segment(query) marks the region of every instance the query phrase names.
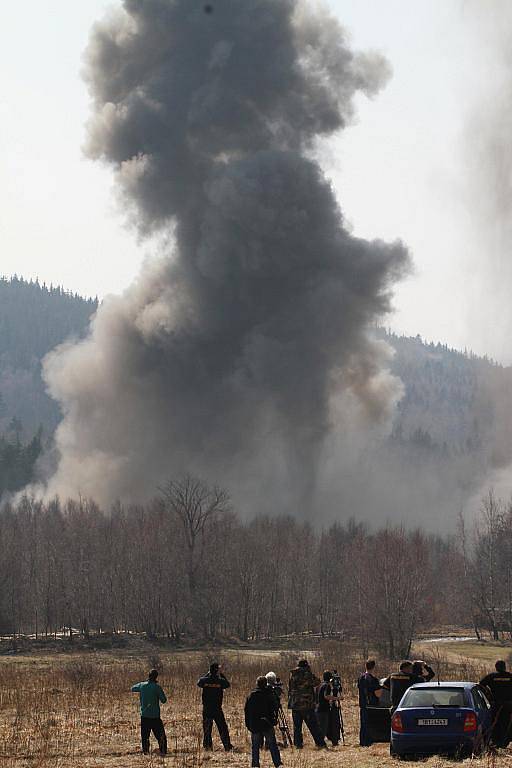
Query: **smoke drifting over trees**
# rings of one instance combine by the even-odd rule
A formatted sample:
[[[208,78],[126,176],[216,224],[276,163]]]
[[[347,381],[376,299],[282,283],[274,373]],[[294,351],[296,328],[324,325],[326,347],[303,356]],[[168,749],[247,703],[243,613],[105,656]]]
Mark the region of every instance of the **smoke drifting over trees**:
[[[397,381],[383,371],[388,347],[367,337],[368,325],[388,311],[392,285],[409,265],[403,245],[370,242],[350,236],[332,191],[312,156],[316,140],[342,128],[352,118],[355,93],[375,94],[388,78],[389,68],[381,56],[353,52],[337,20],[294,0],[218,0],[206,14],[203,3],[186,0],[125,0],[122,7],[94,27],[86,56],[86,76],[94,105],[88,130],[87,155],[113,165],[120,192],[141,235],[161,233],[166,243],[161,259],[145,266],[139,278],[123,296],[109,299],[98,310],[88,340],[58,349],[46,359],[45,374],[51,393],[61,404],[64,418],[56,433],[61,462],[48,490],[66,495],[79,491],[104,501],[150,495],[161,481],[186,469],[227,484],[247,500],[257,487],[278,488],[285,508],[314,511],[317,467],[328,436],[343,451],[343,440],[332,438],[339,427],[342,393],[350,393],[373,421],[387,416],[401,389]]]

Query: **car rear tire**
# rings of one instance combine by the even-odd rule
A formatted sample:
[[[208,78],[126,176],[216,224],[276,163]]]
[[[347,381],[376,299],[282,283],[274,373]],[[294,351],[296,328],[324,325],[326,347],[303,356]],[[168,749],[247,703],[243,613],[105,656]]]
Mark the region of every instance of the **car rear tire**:
[[[391,743],[390,744],[389,753],[392,758],[397,760],[401,759],[401,755],[395,751]]]

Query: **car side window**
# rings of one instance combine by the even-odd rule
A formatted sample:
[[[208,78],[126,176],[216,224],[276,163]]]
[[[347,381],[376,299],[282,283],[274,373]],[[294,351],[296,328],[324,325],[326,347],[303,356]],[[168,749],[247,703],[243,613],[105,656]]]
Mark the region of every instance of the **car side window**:
[[[476,690],[480,699],[482,703],[482,708],[487,709],[487,710],[491,708],[491,706],[485,694],[482,690],[481,688],[477,688]]]
[[[476,708],[482,710],[487,710],[490,706],[487,701],[480,689],[474,688],[472,691],[472,696],[475,703]]]

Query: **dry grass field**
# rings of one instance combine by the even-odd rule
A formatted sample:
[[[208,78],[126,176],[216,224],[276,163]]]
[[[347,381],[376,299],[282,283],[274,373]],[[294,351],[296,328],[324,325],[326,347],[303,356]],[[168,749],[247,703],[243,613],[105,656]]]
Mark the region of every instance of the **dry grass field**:
[[[257,651],[187,652],[149,651],[141,646],[140,651],[97,652],[47,655],[0,656],[0,768],[125,768],[168,765],[177,768],[250,766],[249,738],[243,722],[243,703],[257,675],[272,669],[284,678],[297,659],[297,653]],[[359,663],[345,654],[344,662],[338,665],[345,681],[344,717],[347,744],[327,751],[316,751],[307,733],[304,751],[283,750],[283,762],[287,768],[350,766],[354,768],[397,765],[389,756],[387,744],[364,749],[357,747],[358,723],[354,683]],[[200,692],[195,683],[213,658],[221,658],[232,683],[225,700],[225,710],[236,752],[224,754],[214,729],[215,749],[213,753],[203,753],[201,746],[201,721]],[[145,678],[148,668],[155,664],[161,669],[160,681],[170,701],[161,709],[169,740],[169,755],[163,760],[156,751],[147,757],[140,755],[139,740],[138,697],[129,690],[133,683]],[[453,663],[445,660],[446,673],[451,677],[475,677],[483,670],[477,661],[463,660]],[[319,672],[324,668],[335,666],[342,652],[333,648],[311,655],[312,666]],[[512,768],[512,751],[471,761],[475,767]],[[433,757],[424,764],[433,767],[453,766],[455,762]],[[261,766],[271,766],[270,756],[265,753]]]
[[[476,663],[486,667],[492,668],[496,659],[501,658],[508,660],[512,653],[512,647],[510,641],[499,642],[487,641],[483,642],[473,641],[455,641],[443,643],[439,646],[443,656],[449,661],[459,661],[465,658],[471,658]],[[428,654],[432,651],[432,645],[427,643],[419,643],[416,647],[416,652]]]

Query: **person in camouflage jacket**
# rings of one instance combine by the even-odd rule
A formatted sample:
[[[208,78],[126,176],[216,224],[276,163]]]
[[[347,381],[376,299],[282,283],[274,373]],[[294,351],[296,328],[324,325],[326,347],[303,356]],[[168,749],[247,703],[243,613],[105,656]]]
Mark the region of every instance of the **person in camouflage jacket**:
[[[315,711],[315,690],[320,683],[319,678],[314,675],[310,668],[307,660],[301,660],[296,668],[291,671],[289,681],[289,695],[288,706],[292,711],[294,733],[293,738],[295,747],[299,749],[303,747],[302,724],[306,724],[318,748],[326,748],[325,741],[320,729]]]

